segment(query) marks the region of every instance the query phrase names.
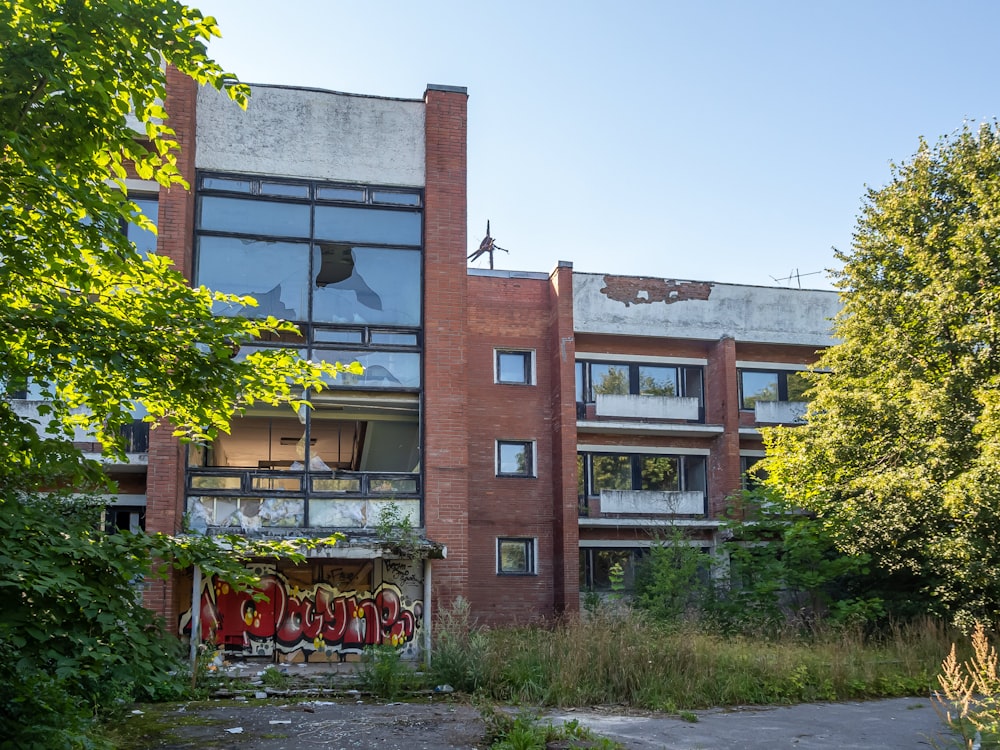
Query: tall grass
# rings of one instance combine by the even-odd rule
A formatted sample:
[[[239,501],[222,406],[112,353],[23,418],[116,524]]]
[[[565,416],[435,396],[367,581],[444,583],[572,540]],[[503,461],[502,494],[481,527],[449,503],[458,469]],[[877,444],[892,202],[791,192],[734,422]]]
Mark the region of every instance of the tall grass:
[[[549,627],[473,628],[463,619],[439,627],[432,667],[437,680],[470,692],[479,692],[495,700],[541,705],[572,706],[609,703],[668,710],[742,704],[765,704],[929,694],[943,654],[949,651],[952,633],[932,620],[895,628],[874,638],[846,629],[812,632],[808,637],[792,634],[771,638],[719,635],[694,626],[666,628],[633,611],[569,619]]]

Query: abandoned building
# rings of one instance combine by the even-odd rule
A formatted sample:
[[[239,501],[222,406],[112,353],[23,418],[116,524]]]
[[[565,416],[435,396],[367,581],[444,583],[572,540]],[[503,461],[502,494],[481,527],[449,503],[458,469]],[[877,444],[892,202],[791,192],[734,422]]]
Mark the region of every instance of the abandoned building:
[[[549,273],[467,269],[466,160],[466,90],[430,84],[421,99],[395,99],[280,86],[254,86],[248,111],[170,71],[167,107],[182,148],[180,168],[193,189],[183,192],[132,179],[129,188],[158,226],[158,238],[137,231],[135,241],[168,257],[193,283],[258,298],[257,309],[218,309],[226,315],[272,315],[297,322],[302,335],[257,345],[294,347],[311,359],[363,363],[364,373],[334,379],[307,410],[252,408],[210,446],[183,446],[166,431],[136,422],[127,463],[109,466],[122,492],[109,508],[110,525],[154,531],[296,536],[347,535],[344,543],[312,553],[305,565],[252,560],[269,600],[259,603],[210,578],[193,590],[193,573],[149,584],[144,601],[186,633],[197,606],[202,636],[245,654],[316,660],[356,653],[366,644],[388,642],[418,654],[436,611],[464,596],[479,623],[521,622],[579,609],[582,591],[607,589],[611,565],[622,564],[628,586],[635,562],[665,527],[683,527],[690,542],[710,552],[728,499],[740,489],[744,470],[763,454],[758,425],[794,422],[802,412],[800,372],[830,340],[830,320],[839,307],[836,293],[576,272],[564,261]],[[377,533],[388,521],[414,529],[408,544],[389,546]]]

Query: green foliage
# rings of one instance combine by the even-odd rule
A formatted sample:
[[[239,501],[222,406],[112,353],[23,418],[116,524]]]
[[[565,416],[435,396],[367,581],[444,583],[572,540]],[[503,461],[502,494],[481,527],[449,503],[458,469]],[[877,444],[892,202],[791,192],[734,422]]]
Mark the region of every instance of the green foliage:
[[[690,545],[681,527],[673,527],[649,549],[649,555],[639,564],[636,576],[636,605],[661,622],[677,624],[691,611],[701,608],[709,591],[708,570],[708,560],[699,547]]]
[[[808,634],[785,632],[764,637],[718,632],[699,626],[659,623],[637,611],[624,613],[618,611],[564,621],[554,626],[478,629],[476,638],[468,640],[464,661],[477,677],[476,694],[487,700],[529,705],[574,706],[617,704],[676,713],[715,706],[785,703],[820,700],[842,700],[927,694],[942,653],[946,653],[951,635],[939,623],[926,621],[866,636],[859,628],[814,629]]]
[[[414,687],[417,681],[416,675],[409,664],[402,661],[399,648],[386,644],[380,644],[365,647],[358,675],[363,688],[380,698],[393,700]]]
[[[764,430],[769,455],[765,462],[769,485],[795,505],[816,514],[839,549],[853,556],[869,555],[887,590],[903,593],[909,607],[934,612],[968,623],[974,618],[996,619],[1000,612],[1000,514],[1000,290],[1000,132],[995,124],[966,128],[932,146],[922,143],[912,160],[896,167],[890,184],[868,193],[850,252],[839,255],[845,265],[838,278],[844,307],[834,324],[839,343],[825,350],[809,380],[814,384],[805,426]]]
[[[213,301],[233,298],[190,287],[165,257],[141,255],[121,230],[123,223],[155,229],[128,196],[125,180],[130,171],[173,191],[187,189],[177,167],[177,143],[165,111],[167,65],[193,81],[226,91],[238,106],[245,106],[250,91],[206,56],[206,41],[219,33],[214,21],[174,0],[0,0],[0,378],[5,388],[35,384],[42,390],[41,424],[31,423],[0,397],[0,647],[0,737],[11,747],[90,747],[88,720],[135,697],[169,695],[177,688],[175,647],[139,602],[139,587],[155,559],[184,568],[196,563],[241,585],[248,582],[241,555],[302,553],[294,542],[260,549],[244,541],[96,533],[98,507],[54,489],[70,487],[81,493],[112,491],[96,464],[86,462],[72,444],[75,429],[87,430],[113,457],[125,456],[121,430],[140,406],[150,422],[168,421],[178,436],[203,440],[226,428],[233,414],[253,402],[299,405],[305,388],[322,388],[322,378],[345,368],[302,361],[292,350],[270,350],[235,359],[239,346],[267,333],[293,330],[288,322],[214,316]]]
[[[439,610],[434,636],[431,664],[431,678],[434,685],[450,685],[457,690],[473,694],[482,685],[483,679],[481,671],[482,663],[477,653],[484,645],[484,635],[472,622],[469,602],[460,596],[450,607]]]
[[[401,556],[407,556],[415,551],[419,543],[419,536],[413,526],[410,518],[394,500],[382,505],[379,511],[374,528],[378,539],[392,547]]]
[[[264,670],[261,675],[261,681],[263,685],[278,689],[287,689],[291,683],[291,679],[287,674],[272,666]]]
[[[763,489],[746,493],[743,499],[743,520],[730,522],[724,528],[728,538],[722,549],[729,558],[729,575],[716,583],[715,594],[707,604],[705,613],[727,631],[774,633],[790,626],[796,629],[809,628],[819,623],[829,626],[851,626],[877,622],[884,614],[883,601],[871,592],[870,561],[867,555],[851,556],[838,551],[823,524],[808,516],[785,507],[781,499]]]
[[[623,746],[606,738],[596,738],[592,732],[575,720],[568,721],[557,727],[550,722],[542,724],[535,714],[523,711],[513,714],[498,709],[490,705],[479,707],[486,727],[486,738],[491,750],[542,750],[555,744],[561,747],[574,748],[578,747],[597,748],[604,750],[615,750]]]

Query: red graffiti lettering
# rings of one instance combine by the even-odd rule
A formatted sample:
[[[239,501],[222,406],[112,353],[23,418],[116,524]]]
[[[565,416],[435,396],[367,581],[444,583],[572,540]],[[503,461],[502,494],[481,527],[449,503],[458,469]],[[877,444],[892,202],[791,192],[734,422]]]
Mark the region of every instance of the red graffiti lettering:
[[[359,651],[366,646],[385,643],[400,647],[413,640],[422,612],[421,601],[405,606],[399,588],[391,584],[381,584],[374,593],[340,592],[325,583],[318,583],[307,589],[292,588],[282,575],[265,575],[256,591],[265,595],[267,599],[255,600],[251,593],[235,591],[223,582],[212,579],[205,582],[200,599],[203,640],[210,640],[214,637],[221,643],[250,647],[251,643],[272,640],[281,651],[288,653],[298,650],[336,652]],[[190,609],[181,616],[181,632],[190,632]]]

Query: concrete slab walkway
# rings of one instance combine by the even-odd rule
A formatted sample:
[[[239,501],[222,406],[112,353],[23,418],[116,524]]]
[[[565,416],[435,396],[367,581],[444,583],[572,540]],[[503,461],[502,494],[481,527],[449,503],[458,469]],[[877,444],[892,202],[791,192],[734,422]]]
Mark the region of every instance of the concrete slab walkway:
[[[915,748],[956,747],[955,736],[949,732],[928,699],[903,698],[862,702],[807,704],[783,707],[755,707],[720,709],[694,712],[699,721],[693,722],[660,715],[624,715],[613,710],[584,709],[552,712],[546,715],[555,723],[575,719],[598,734],[617,740],[631,750],[717,750],[723,748],[738,748],[742,750],[782,750],[789,747],[798,750],[911,750]]]

